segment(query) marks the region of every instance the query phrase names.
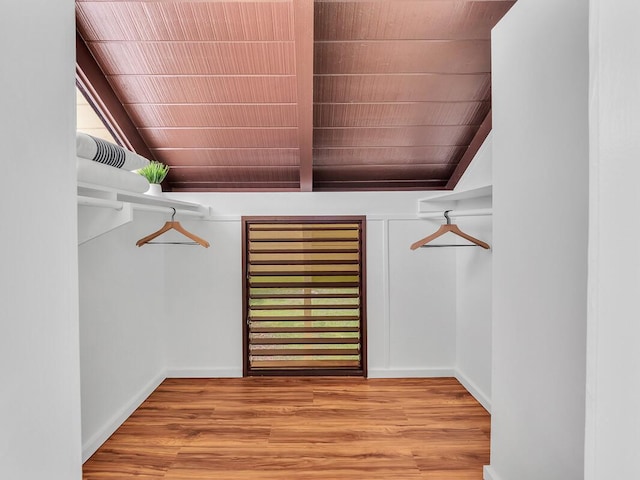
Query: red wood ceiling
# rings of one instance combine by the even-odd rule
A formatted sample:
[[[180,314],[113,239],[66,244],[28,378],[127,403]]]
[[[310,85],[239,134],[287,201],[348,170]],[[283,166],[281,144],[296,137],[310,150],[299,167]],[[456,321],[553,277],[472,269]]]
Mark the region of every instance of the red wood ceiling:
[[[232,1],[180,0],[133,1],[76,0],[78,80],[117,137],[126,146],[172,166],[165,187],[174,191],[347,190],[428,190],[453,188],[491,128],[490,30],[516,0],[306,0]]]

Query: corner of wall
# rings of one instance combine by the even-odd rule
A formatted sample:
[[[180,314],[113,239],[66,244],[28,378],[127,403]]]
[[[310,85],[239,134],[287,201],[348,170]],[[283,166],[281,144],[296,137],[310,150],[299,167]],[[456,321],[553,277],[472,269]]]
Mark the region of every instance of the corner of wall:
[[[164,371],[160,373],[131,398],[130,402],[113,415],[104,426],[87,440],[83,442],[82,449],[82,461],[83,463],[91,457],[95,452],[124,422],[146,399],[165,379]]]
[[[456,328],[456,377],[487,411],[491,413],[491,375],[492,363],[491,359],[492,311],[491,301],[492,295],[492,252],[478,249],[460,249],[456,254],[456,302],[455,306]],[[476,155],[456,188],[462,190],[468,190],[493,184],[493,135],[491,132]],[[458,222],[465,231],[492,244],[492,216],[480,216],[463,218]],[[458,208],[491,208],[492,198],[488,196],[458,202]]]
[[[471,395],[483,406],[487,412],[491,414],[491,400],[489,396],[462,372],[458,368],[454,369],[456,379],[460,382]]]
[[[485,465],[483,471],[483,480],[502,480],[495,471],[491,465]]]

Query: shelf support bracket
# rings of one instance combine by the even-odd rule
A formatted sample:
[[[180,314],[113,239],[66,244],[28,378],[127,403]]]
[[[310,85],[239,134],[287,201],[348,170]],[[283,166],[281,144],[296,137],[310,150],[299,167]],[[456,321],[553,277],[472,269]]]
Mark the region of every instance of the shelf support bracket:
[[[88,241],[133,221],[133,208],[131,204],[123,202],[121,208],[117,209],[109,208],[94,208],[91,206],[78,206],[78,246]]]

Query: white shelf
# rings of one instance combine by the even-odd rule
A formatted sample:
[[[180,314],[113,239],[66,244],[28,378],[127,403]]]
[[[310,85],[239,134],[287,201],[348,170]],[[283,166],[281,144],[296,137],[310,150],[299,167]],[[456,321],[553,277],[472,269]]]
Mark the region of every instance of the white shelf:
[[[463,201],[485,198],[490,200],[492,196],[492,185],[483,186],[461,191],[452,191],[417,200],[417,214],[419,218],[433,218],[441,216],[443,210],[456,208],[451,215],[456,216],[491,215],[490,209],[463,210],[458,210],[460,205],[466,205],[458,202]],[[446,209],[442,204],[447,203]]]
[[[172,208],[200,213],[204,215],[210,214],[208,208],[196,203],[181,201],[160,196],[151,195],[128,192],[123,192],[109,187],[79,182],[78,183],[77,195],[80,196],[119,201],[133,204]]]
[[[444,202],[466,200],[492,196],[492,184],[463,191],[453,191],[435,195],[431,197],[419,199],[418,202]]]
[[[160,196],[118,191],[109,187],[79,182],[77,189],[78,206],[83,208],[78,208],[78,244],[82,244],[90,240],[133,221],[133,210],[140,210],[156,212],[172,213],[173,208],[178,215],[186,215],[203,219],[211,217],[211,208],[196,203],[181,201]]]
[[[485,208],[483,209],[457,210],[447,210],[450,217],[458,217],[481,216],[490,216],[494,213],[491,208]],[[418,212],[418,217],[423,219],[440,218],[444,217],[444,211],[433,211],[431,212]]]

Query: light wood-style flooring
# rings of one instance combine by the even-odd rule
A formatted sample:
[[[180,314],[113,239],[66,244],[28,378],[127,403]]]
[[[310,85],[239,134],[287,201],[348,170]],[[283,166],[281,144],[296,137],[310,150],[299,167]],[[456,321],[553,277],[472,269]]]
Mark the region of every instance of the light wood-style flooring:
[[[258,378],[239,379],[167,379],[84,465],[84,480],[143,478],[171,480],[218,479],[286,480],[379,479],[482,480],[482,466],[489,463],[490,416],[455,379],[388,379],[284,377]]]

